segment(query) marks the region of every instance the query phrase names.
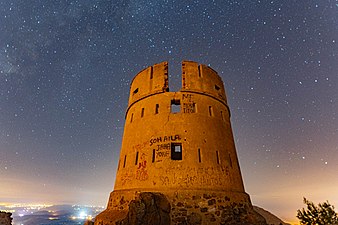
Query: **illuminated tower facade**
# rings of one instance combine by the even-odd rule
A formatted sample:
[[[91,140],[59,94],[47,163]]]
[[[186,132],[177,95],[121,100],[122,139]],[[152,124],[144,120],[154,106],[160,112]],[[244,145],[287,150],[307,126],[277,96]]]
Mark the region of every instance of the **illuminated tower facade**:
[[[95,224],[128,224],[118,222],[127,217],[131,202],[138,200],[141,193],[159,193],[167,199],[170,208],[167,212],[172,224],[191,224],[192,216],[197,218],[198,224],[226,224],[231,221],[245,221],[249,224],[264,224],[259,216],[253,212],[249,195],[245,193],[230,122],[230,113],[222,80],[212,68],[189,61],[183,61],[182,66],[182,89],[177,92],[169,92],[168,79],[168,66],[167,62],[156,64],[145,69],[136,75],[131,84],[129,102],[125,118],[125,127],[114,189],[109,198],[107,209],[96,218]],[[239,209],[241,215],[235,215]]]

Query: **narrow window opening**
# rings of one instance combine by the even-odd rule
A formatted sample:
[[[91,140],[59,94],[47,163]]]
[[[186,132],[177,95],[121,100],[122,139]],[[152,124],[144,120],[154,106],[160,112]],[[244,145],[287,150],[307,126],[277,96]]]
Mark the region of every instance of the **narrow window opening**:
[[[133,120],[133,112],[131,115],[130,122],[134,121]]]
[[[139,152],[136,152],[136,154],[135,165],[139,164],[138,163],[138,158]]]
[[[209,116],[213,116],[213,111],[212,106],[209,106]]]
[[[220,164],[219,156],[219,152],[217,150],[216,152],[216,156],[217,164]]]
[[[155,109],[155,114],[158,114],[159,112],[159,104],[156,104]]]
[[[181,143],[171,143],[171,159],[174,160],[182,160],[182,147]]]
[[[200,149],[198,149],[198,153],[199,163],[201,163],[201,154]]]
[[[153,79],[153,67],[151,67],[150,75],[150,79]]]
[[[141,111],[141,117],[145,116],[144,115],[144,108],[142,108]]]
[[[156,162],[155,161],[155,149],[153,149],[152,159],[152,163]]]
[[[171,113],[179,113],[180,111],[180,107],[181,109],[180,104],[180,100],[173,99],[172,101],[171,99]]]
[[[139,89],[137,88],[133,91],[133,95],[137,93],[138,93]]]
[[[123,168],[125,168],[126,162],[126,156],[125,154],[124,161]]]
[[[201,75],[201,68],[200,70],[201,66],[199,64],[198,69],[198,71],[199,77],[203,77]]]
[[[215,88],[218,92],[220,89],[220,87],[216,85],[215,84]]]

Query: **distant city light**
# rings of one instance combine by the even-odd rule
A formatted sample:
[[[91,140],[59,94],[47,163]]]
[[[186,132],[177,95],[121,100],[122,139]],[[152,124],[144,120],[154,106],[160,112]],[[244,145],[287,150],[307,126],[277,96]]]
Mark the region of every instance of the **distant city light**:
[[[69,205],[72,209],[65,209],[70,213],[70,217],[62,211],[62,207],[59,209],[60,206],[56,205],[38,204],[24,204],[2,203],[0,201],[0,211],[11,212],[13,213],[12,217],[17,220],[16,225],[24,225],[24,221],[30,220],[34,214],[42,210],[43,211],[48,213],[42,215],[42,217],[50,221],[56,220],[60,220],[60,225],[63,220],[78,220],[77,221],[92,220],[100,212],[105,208],[101,206],[81,205]],[[55,208],[48,208],[53,207]]]
[[[58,220],[58,217],[50,217],[47,219],[52,220]]]
[[[78,218],[81,219],[85,219],[87,217],[87,213],[84,211],[80,211]]]

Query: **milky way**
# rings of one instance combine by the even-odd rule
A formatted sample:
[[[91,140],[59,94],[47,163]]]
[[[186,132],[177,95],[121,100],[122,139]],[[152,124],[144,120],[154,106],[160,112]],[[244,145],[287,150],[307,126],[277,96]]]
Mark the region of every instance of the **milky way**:
[[[169,61],[170,91],[180,90],[180,62],[186,59],[209,65],[218,72],[224,81],[227,92],[236,144],[246,189],[254,203],[275,212],[287,220],[293,220],[297,209],[302,206],[302,196],[314,201],[330,201],[338,206],[338,195],[334,187],[338,187],[338,45],[338,1],[331,0],[287,1],[196,1],[82,0],[35,1],[31,0],[1,0],[0,8],[0,201],[105,204],[114,182],[122,135],[130,82],[135,74],[147,66],[164,61]]]

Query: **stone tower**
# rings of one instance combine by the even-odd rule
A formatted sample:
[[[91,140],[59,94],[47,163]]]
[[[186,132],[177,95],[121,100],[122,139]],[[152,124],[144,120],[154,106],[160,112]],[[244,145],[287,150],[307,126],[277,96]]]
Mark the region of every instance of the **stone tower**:
[[[107,209],[96,217],[95,225],[118,224],[265,224],[263,219],[253,211],[249,195],[245,193],[230,122],[230,113],[222,80],[212,68],[189,61],[183,61],[182,66],[182,89],[177,92],[169,92],[168,79],[168,66],[167,62],[156,64],[145,69],[136,75],[131,84],[129,102],[126,112],[124,132],[114,190],[110,195]]]

